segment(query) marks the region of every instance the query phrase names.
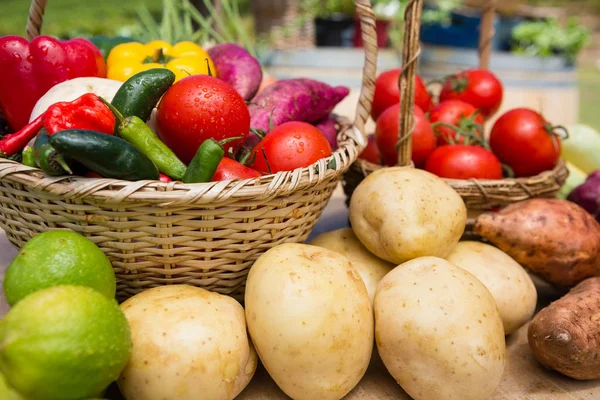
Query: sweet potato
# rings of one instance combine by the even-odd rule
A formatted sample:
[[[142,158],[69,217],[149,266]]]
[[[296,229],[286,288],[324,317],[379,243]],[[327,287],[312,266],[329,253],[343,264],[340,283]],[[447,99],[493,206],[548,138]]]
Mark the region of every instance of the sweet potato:
[[[257,92],[262,82],[263,74],[260,63],[244,48],[234,43],[218,44],[208,50],[208,53],[216,67],[218,77],[226,82],[230,85],[246,100],[250,100]]]
[[[532,199],[510,205],[497,213],[487,213],[479,216],[474,227],[475,232],[491,242],[513,258],[524,267],[548,282],[562,288],[569,288],[590,277],[600,275],[600,224],[581,207],[568,201],[556,199]]]
[[[322,120],[314,124],[325,136],[331,146],[332,150],[336,150],[338,147],[337,138],[338,130],[337,123],[333,116],[329,114],[329,116]]]
[[[528,341],[535,357],[541,364],[572,378],[580,380],[600,379],[600,277],[594,277],[581,282],[563,297],[542,310],[535,316],[528,328]]]
[[[306,78],[280,80],[268,86],[254,97],[249,107],[251,118],[251,127],[268,132],[270,127],[271,118],[274,127],[290,121],[298,121],[310,123],[315,123],[327,117],[336,105],[349,94],[349,89],[341,86],[333,87],[325,83]]]

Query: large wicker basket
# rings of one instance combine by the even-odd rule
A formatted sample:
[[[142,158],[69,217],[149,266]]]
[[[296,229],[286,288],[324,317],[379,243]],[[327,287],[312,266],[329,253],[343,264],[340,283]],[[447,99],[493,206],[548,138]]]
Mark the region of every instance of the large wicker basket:
[[[481,239],[471,231],[474,219],[479,212],[503,207],[516,202],[536,197],[555,197],[568,177],[568,171],[564,163],[561,159],[554,169],[545,171],[538,175],[525,178],[493,180],[479,180],[475,179],[465,180],[445,179],[447,183],[459,193],[465,202],[470,215],[468,220],[463,239]],[[400,87],[402,108],[399,136],[399,145],[398,166],[411,166],[412,105],[414,97],[413,83],[409,81]],[[494,34],[493,25],[495,0],[487,0],[483,12],[482,25],[480,29],[480,39],[479,48],[480,68],[488,69],[491,50],[491,42]],[[344,192],[349,200],[357,185],[369,174],[384,167],[358,158],[351,166],[343,179]],[[418,38],[419,18],[415,17],[420,14],[423,0],[414,0],[408,3],[416,10],[407,9],[406,21],[411,23],[411,27],[414,32],[412,38],[405,38],[404,47],[411,46],[417,51],[413,57],[408,57],[403,53],[403,59],[409,61],[404,63],[403,69],[409,67],[416,68],[419,51]],[[414,14],[413,21],[408,20]],[[410,80],[414,78],[410,73]]]
[[[130,182],[110,179],[94,179],[75,177],[49,177],[40,171],[6,159],[0,159],[0,225],[13,245],[20,249],[34,234],[53,229],[69,229],[83,234],[96,243],[111,259],[118,280],[117,297],[122,300],[148,288],[169,284],[191,284],[242,299],[247,273],[255,260],[268,249],[285,242],[302,242],[306,239],[342,176],[364,146],[364,125],[369,113],[374,90],[377,50],[374,17],[369,0],[356,0],[358,14],[361,20],[365,45],[365,61],[363,83],[355,124],[341,121],[338,139],[341,147],[328,159],[322,159],[310,167],[243,181],[229,181],[201,184],[162,183],[157,181]],[[38,35],[46,0],[33,0],[26,34],[30,38]]]

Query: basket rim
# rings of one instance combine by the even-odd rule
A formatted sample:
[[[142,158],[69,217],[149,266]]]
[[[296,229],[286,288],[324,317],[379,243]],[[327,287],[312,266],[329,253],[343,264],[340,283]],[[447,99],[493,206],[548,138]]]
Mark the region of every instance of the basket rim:
[[[7,182],[21,184],[35,191],[47,193],[68,199],[91,200],[107,203],[141,202],[163,206],[184,206],[188,204],[219,204],[242,200],[261,200],[290,195],[299,190],[305,190],[333,180],[342,176],[356,160],[362,147],[362,134],[356,125],[351,123],[349,118],[335,115],[339,127],[338,138],[339,147],[329,157],[323,158],[309,166],[291,171],[283,171],[256,178],[189,184],[185,184],[177,181],[166,183],[154,180],[128,181],[105,178],[89,178],[77,176],[50,177],[37,168],[29,167],[12,160],[0,159],[0,184]],[[328,164],[335,160],[335,169],[329,168]]]
[[[549,180],[549,178],[559,175],[566,169],[566,163],[564,159],[560,157],[555,167],[551,170],[544,171],[539,174],[530,177],[510,178],[497,179],[493,180],[487,179],[459,179],[441,178],[455,189],[471,187],[483,187],[488,188],[513,186],[524,187],[543,182]],[[363,171],[366,175],[384,168],[391,168],[388,166],[383,166],[358,158],[353,164]]]

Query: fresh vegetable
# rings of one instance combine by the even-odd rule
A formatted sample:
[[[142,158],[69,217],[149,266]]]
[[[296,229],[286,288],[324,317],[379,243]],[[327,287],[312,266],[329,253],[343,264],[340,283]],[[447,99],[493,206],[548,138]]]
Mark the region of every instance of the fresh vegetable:
[[[255,158],[251,168],[263,173],[274,173],[282,171],[291,171],[297,168],[307,167],[321,159],[331,156],[332,152],[331,146],[323,134],[316,128],[308,123],[293,121],[278,126],[269,133],[252,151]]]
[[[377,77],[375,85],[375,90],[371,112],[371,116],[375,122],[383,112],[389,107],[400,103],[399,78],[402,69],[394,69],[383,72]],[[420,76],[415,75],[415,104],[425,112],[429,112],[433,106],[433,102]]]
[[[136,40],[128,37],[120,36],[110,37],[102,35],[92,36],[89,40],[100,50],[100,52],[105,59],[107,58],[111,50],[116,46],[124,43],[135,42]]]
[[[144,121],[135,115],[125,118],[115,106],[106,102],[106,104],[110,109],[116,118],[118,122],[116,129],[120,137],[124,139],[149,158],[155,164],[159,171],[177,180],[181,180],[186,172],[187,168],[168,147],[164,144]]]
[[[567,169],[569,173],[565,182],[558,193],[557,197],[561,199],[566,199],[571,192],[577,187],[582,184],[586,181],[587,175],[577,167],[573,164],[566,160],[565,164]]]
[[[435,149],[427,159],[425,166],[425,170],[443,178],[456,179],[502,179],[503,175],[502,166],[497,157],[491,152],[483,147],[460,144],[454,145],[444,145]]]
[[[218,166],[224,157],[225,153],[222,145],[213,139],[208,139],[200,146],[197,153],[190,163],[182,180],[185,183],[195,183],[210,182],[213,178]]]
[[[33,148],[31,146],[27,146],[23,149],[22,154],[22,164],[30,167],[37,168],[35,161],[33,152]]]
[[[104,78],[88,77],[69,79],[54,86],[43,95],[36,103],[31,113],[30,122],[44,113],[51,105],[61,102],[69,102],[78,98],[87,93],[92,93],[109,101],[111,101],[121,86],[122,82]]]
[[[505,335],[508,335],[515,332],[529,320],[535,312],[537,301],[537,293],[535,285],[525,269],[512,258],[497,248],[484,243],[471,241],[460,241],[446,260],[450,263],[471,273],[484,284],[493,296],[503,323]]]
[[[330,115],[322,120],[314,124],[317,129],[322,132],[328,141],[333,151],[338,148],[337,137],[339,131],[336,119],[332,116],[334,115]]]
[[[76,129],[91,130],[111,135],[114,133],[115,123],[115,117],[106,104],[96,95],[92,93],[88,93],[70,102],[62,102],[56,103],[49,107],[43,116],[43,124],[50,136],[62,130]]]
[[[472,105],[482,113],[484,117],[488,118],[494,114],[501,105],[503,96],[503,87],[497,76],[488,70],[476,69],[470,69],[445,78],[444,84],[439,97],[440,102],[457,99]]]
[[[208,50],[208,54],[215,64],[218,77],[229,84],[246,100],[251,100],[257,92],[261,84],[263,75],[261,66],[257,59],[252,56],[245,48],[233,43],[225,43],[223,44],[217,44]]]
[[[506,349],[503,325],[493,297],[483,284],[472,274],[438,257],[420,257],[399,265],[383,278],[378,285],[374,302],[376,343],[379,354],[389,372],[413,400],[451,399],[470,400],[489,399],[500,383],[506,362]]]
[[[309,244],[325,248],[338,253],[347,258],[355,268],[361,277],[366,287],[371,302],[372,304],[377,286],[381,279],[395,267],[395,265],[378,258],[366,249],[353,232],[351,228],[343,228],[337,230],[326,232],[314,238]]]
[[[321,399],[326,400],[341,399],[357,385],[367,369],[372,354],[374,329],[372,309],[364,283],[354,267],[344,256],[329,250],[304,244],[286,243],[274,247],[259,257],[250,270],[247,281],[245,296],[246,317],[250,335],[262,362],[269,374],[283,391],[293,399],[304,400]]]
[[[77,161],[103,177],[135,181],[140,180],[156,180],[160,177],[158,169],[148,157],[126,141],[117,137],[97,132],[85,130],[67,130],[56,133],[50,137],[50,143],[57,151],[65,156]]]
[[[573,288],[563,297],[540,311],[531,322],[528,329],[528,342],[534,356],[542,365],[577,380],[587,380],[600,379],[600,331],[598,327],[598,316],[600,312],[600,277],[593,277],[583,281]]]
[[[251,116],[251,128],[269,132],[271,124],[276,127],[286,122],[295,121],[314,123],[322,120],[329,115],[337,104],[349,94],[349,89],[341,86],[333,87],[321,82],[305,78],[280,80],[270,85],[253,98],[249,108]]]
[[[119,388],[126,399],[170,399],[187,400],[210,399],[233,399],[247,386],[256,371],[257,355],[247,334],[244,310],[240,304],[230,297],[187,285],[169,285],[146,290],[124,302],[121,307],[131,327],[133,349],[128,363],[118,381]]]
[[[18,131],[26,125],[36,102],[50,89],[56,84],[70,79],[87,76],[92,77],[106,77],[106,65],[99,50],[88,40],[78,38],[66,41],[60,41],[47,36],[38,36],[30,42],[23,38],[16,36],[5,36],[0,38],[0,74],[3,83],[0,89],[0,108],[12,131]]]
[[[438,140],[438,145],[461,143],[459,144],[470,143],[476,141],[483,136],[483,129],[482,125],[484,121],[483,115],[473,106],[461,100],[447,100],[436,105],[430,112],[430,121]]]
[[[230,148],[236,153],[249,135],[250,119],[248,107],[242,97],[228,84],[216,78],[203,75],[194,75],[177,82],[169,88],[159,103],[156,118],[159,137],[185,164],[189,164],[203,142],[210,138],[220,141],[232,137],[239,137],[242,139],[229,143],[224,147],[227,155]]]
[[[600,169],[600,136],[600,132],[589,126],[581,124],[568,126],[569,138],[562,142],[562,156],[567,160],[587,174]]]
[[[67,174],[72,174],[72,172],[64,157],[56,151],[49,142],[50,135],[43,129],[37,136],[33,148],[33,153],[35,164],[43,171],[49,175],[55,176],[59,176]]]
[[[494,124],[490,134],[489,141],[490,146],[501,162],[509,166],[513,171],[516,177],[523,177],[534,176],[544,171],[554,169],[559,159],[561,151],[561,143],[560,136],[565,129],[553,126],[545,120],[543,116],[535,111],[524,108],[518,108],[509,111],[501,116]]]
[[[397,165],[398,159],[398,142],[399,122],[400,104],[395,104],[383,112],[376,121],[375,141],[386,165],[391,166]],[[414,111],[414,129],[412,133],[412,160],[417,168],[422,168],[427,158],[436,147],[436,139],[432,127],[423,111],[415,104]]]
[[[457,244],[464,231],[467,217],[466,207],[460,195],[441,179],[430,173],[422,170],[404,167],[389,167],[380,169],[369,175],[357,186],[350,200],[349,212],[351,225],[356,235],[366,248],[378,257],[397,265],[408,260],[423,256],[433,256],[446,257]]]
[[[512,257],[521,265],[548,282],[562,288],[569,288],[590,277],[600,275],[600,224],[582,208],[575,204],[564,200],[554,199],[532,199],[513,204],[496,213],[486,213],[479,216],[474,226],[474,231]]]
[[[594,217],[600,223],[600,169],[587,178],[584,183],[575,188],[569,195],[567,199],[579,205]]]
[[[212,178],[212,181],[221,181],[238,179],[242,180],[247,179],[257,178],[261,176],[259,172],[244,165],[228,157],[224,157],[220,162]]]
[[[125,81],[115,95],[111,103],[118,111],[126,117],[135,116],[145,122],[150,118],[152,111],[166,91],[171,87],[175,80],[175,74],[170,70],[163,68],[155,68],[139,72]]]
[[[161,40],[157,40],[144,44],[134,42],[119,44],[112,49],[107,59],[107,78],[124,82],[135,74],[145,70],[157,68],[165,68],[171,70],[176,76],[175,83],[191,75],[216,75],[216,67],[206,51],[193,42],[185,41],[173,45]]]
[[[164,182],[162,183],[167,183],[172,182],[172,179],[168,176],[162,173],[160,173],[159,176],[159,181]]]
[[[380,152],[375,139],[375,134],[368,135],[368,140],[367,145],[363,151],[359,154],[358,158],[365,160],[378,165],[383,165],[383,158]]]
[[[31,140],[34,139],[39,131],[43,126],[42,116],[40,116],[26,125],[17,132],[5,136],[0,139],[0,157],[9,157],[24,149]]]

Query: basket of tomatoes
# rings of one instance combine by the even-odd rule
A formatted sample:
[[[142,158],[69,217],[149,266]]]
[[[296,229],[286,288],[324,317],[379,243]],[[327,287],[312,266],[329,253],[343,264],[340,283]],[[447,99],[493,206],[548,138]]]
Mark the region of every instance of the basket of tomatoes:
[[[11,133],[0,138],[0,226],[18,249],[39,232],[65,228],[81,233],[97,244],[110,258],[118,280],[117,297],[122,300],[153,286],[187,283],[242,299],[247,274],[254,261],[270,248],[284,242],[305,241],[343,175],[365,145],[364,127],[373,95],[377,47],[373,13],[368,0],[356,0],[365,42],[364,86],[358,105],[356,122],[335,116],[332,109],[349,94],[349,89],[303,78],[280,80],[265,86],[261,65],[247,50],[234,43],[220,43],[205,49],[193,42],[167,43],[161,40],[142,44],[126,38],[97,42],[79,38],[63,41],[38,34],[46,1],[32,0],[26,38],[15,36],[0,37],[0,65],[6,84],[0,90],[0,107]]]
[[[401,69],[384,71],[377,77],[371,115],[376,124],[375,131],[368,139],[368,144],[344,177],[344,190],[349,199],[358,184],[370,174],[382,168],[400,165],[411,165],[441,177],[461,195],[472,217],[485,210],[495,210],[519,201],[537,197],[556,197],[569,174],[561,156],[561,142],[569,137],[565,127],[552,125],[539,111],[526,108],[511,109],[499,116],[487,132],[484,125],[498,111],[503,99],[503,84],[493,72],[482,67],[458,72],[443,79],[437,95],[432,95],[418,74],[415,79],[413,121],[409,130],[401,127],[401,97],[398,85]],[[475,238],[469,221],[465,233],[465,238]],[[401,152],[400,146],[410,142],[409,151]]]

